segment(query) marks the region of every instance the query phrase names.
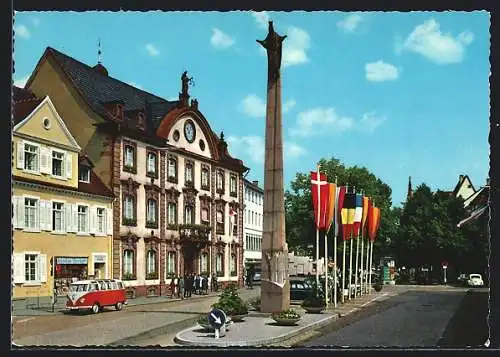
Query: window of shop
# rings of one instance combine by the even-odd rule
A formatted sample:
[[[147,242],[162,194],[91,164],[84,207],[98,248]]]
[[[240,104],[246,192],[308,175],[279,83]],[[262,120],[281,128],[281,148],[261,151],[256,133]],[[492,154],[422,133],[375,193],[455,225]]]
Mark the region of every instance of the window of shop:
[[[176,253],[174,252],[168,252],[167,259],[167,275],[170,274],[174,274],[176,270],[175,268],[176,262]]]
[[[130,278],[133,276],[133,268],[134,252],[131,250],[125,250],[123,254],[123,274],[125,278],[126,276]]]
[[[84,280],[88,278],[87,272],[88,266],[88,257],[55,257],[55,277],[54,282],[56,290],[58,295],[65,295],[67,292],[71,283],[81,280]]]

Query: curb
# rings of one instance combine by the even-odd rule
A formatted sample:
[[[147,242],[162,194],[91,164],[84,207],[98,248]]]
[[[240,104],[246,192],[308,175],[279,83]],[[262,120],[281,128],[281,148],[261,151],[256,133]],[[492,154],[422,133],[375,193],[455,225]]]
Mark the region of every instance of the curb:
[[[313,323],[301,327],[296,330],[275,337],[249,341],[228,341],[214,342],[207,344],[202,344],[181,338],[180,335],[185,332],[195,329],[198,326],[191,327],[181,331],[174,337],[174,342],[184,346],[194,346],[217,347],[253,346],[263,346],[288,340],[299,335],[307,330],[320,328],[326,326],[334,320],[338,318],[338,314],[333,314]]]

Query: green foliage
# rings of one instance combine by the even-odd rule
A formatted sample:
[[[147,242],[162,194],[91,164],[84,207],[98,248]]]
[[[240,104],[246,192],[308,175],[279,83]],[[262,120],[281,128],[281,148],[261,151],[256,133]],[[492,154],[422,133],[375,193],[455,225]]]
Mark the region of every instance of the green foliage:
[[[309,282],[311,284],[312,288],[312,289],[309,295],[304,300],[302,304],[302,307],[324,307],[326,306],[325,297],[323,290],[317,286],[316,281],[311,279]]]
[[[273,318],[286,319],[296,319],[301,318],[301,315],[299,313],[292,309],[290,309],[277,313],[272,314]]]
[[[228,316],[235,315],[246,315],[248,312],[248,307],[246,303],[239,296],[236,286],[233,284],[223,290],[218,302],[213,305],[213,308],[219,309],[224,311]]]

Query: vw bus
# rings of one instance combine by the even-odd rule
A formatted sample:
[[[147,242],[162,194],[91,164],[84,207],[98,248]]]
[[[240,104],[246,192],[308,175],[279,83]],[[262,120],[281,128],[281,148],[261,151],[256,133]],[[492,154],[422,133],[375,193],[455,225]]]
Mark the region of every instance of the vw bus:
[[[113,306],[119,311],[127,304],[125,288],[122,281],[114,279],[98,279],[94,280],[88,280],[78,281],[71,284],[67,296],[66,309],[70,311],[79,310],[89,310],[95,314],[101,311],[104,307]]]

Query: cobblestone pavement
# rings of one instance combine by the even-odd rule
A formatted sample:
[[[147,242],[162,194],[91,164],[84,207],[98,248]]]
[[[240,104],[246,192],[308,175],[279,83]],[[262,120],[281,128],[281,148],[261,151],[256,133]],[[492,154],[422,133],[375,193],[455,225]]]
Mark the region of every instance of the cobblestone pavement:
[[[128,306],[119,312],[109,309],[102,313],[94,315],[90,314],[56,314],[49,316],[29,316],[17,317],[13,319],[13,343],[20,345],[71,345],[75,346],[96,345],[104,345],[129,338],[149,331],[178,323],[195,317],[200,313],[206,313],[212,304],[217,301],[218,296],[214,295],[174,302],[168,301],[161,303],[142,305]],[[260,288],[253,289],[240,289],[240,296],[244,299],[260,295]]]

